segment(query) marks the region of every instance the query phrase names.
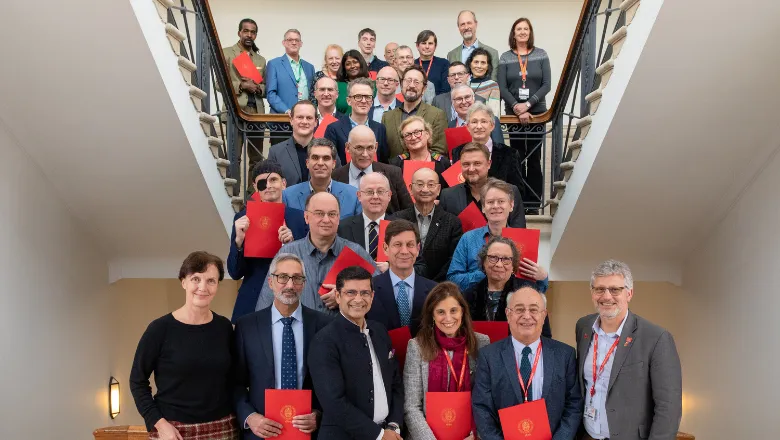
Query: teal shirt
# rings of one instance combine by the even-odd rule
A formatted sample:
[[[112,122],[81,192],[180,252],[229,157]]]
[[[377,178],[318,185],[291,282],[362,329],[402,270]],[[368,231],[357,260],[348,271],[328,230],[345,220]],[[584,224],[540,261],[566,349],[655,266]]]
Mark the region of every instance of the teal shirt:
[[[298,92],[299,100],[305,100],[309,98],[309,93],[308,82],[304,70],[300,61],[296,61],[287,55],[294,77],[297,83]]]

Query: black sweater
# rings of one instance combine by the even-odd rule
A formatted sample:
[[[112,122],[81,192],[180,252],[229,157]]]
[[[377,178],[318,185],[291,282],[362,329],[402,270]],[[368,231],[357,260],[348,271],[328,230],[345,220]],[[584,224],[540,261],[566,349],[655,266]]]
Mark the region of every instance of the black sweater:
[[[233,329],[229,319],[214,313],[212,321],[201,325],[190,325],[177,321],[170,313],[152,322],[142,336],[137,348],[130,375],[130,389],[139,412],[144,419],[147,429],[151,431],[155,424],[162,418],[183,423],[199,423],[217,420],[230,414],[232,410],[230,396],[232,391]],[[149,378],[154,372],[157,394],[152,395]]]

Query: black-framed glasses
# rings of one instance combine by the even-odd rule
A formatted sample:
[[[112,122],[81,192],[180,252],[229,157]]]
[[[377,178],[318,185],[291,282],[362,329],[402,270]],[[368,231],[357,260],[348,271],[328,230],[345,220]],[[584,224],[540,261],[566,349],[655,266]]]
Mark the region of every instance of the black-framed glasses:
[[[599,296],[604,295],[607,291],[614,297],[618,296],[627,288],[624,286],[622,287],[592,287],[591,289],[592,293]]]
[[[306,277],[298,275],[291,276],[287,274],[281,273],[283,274],[271,274],[274,278],[276,282],[282,285],[286,285],[292,279],[293,284],[297,286],[301,286],[305,283]]]
[[[511,257],[492,255],[487,255],[487,259],[488,263],[494,265],[500,262],[503,265],[508,265],[512,264],[513,258]]]
[[[359,295],[363,298],[366,299],[371,297],[373,293],[372,291],[368,290],[363,290],[359,291],[355,290],[346,290],[341,292],[341,294],[349,298],[354,298]]]
[[[403,134],[404,139],[409,140],[413,138],[417,138],[421,136],[424,131],[425,130],[418,130],[411,131]]]
[[[398,83],[399,81],[398,79],[385,77],[377,77],[376,81],[379,82],[387,82]]]
[[[373,96],[371,95],[360,95],[358,94],[354,95],[348,96],[357,102],[369,102],[373,100]]]

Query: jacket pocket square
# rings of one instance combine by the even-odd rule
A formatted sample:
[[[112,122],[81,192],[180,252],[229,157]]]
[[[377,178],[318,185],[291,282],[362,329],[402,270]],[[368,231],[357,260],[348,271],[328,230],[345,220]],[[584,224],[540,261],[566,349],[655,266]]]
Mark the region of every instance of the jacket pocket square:
[[[388,360],[393,359],[395,354],[395,349],[392,349],[388,354]]]

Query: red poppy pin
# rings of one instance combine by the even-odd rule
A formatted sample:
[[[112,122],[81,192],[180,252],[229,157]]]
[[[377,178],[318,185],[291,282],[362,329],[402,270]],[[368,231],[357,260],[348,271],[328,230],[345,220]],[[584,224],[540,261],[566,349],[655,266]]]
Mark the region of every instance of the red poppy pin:
[[[624,347],[626,347],[631,343],[633,339],[631,337],[627,337],[624,344]]]
[[[588,339],[589,335],[586,333],[584,334],[583,335],[583,339]]]

